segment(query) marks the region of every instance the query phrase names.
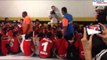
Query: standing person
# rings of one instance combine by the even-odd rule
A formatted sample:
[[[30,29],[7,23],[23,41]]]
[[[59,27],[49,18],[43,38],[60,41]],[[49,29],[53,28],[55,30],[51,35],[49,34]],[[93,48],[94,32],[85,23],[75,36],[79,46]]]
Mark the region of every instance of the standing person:
[[[70,50],[71,50],[70,46],[70,42],[68,41],[72,40],[74,29],[73,24],[72,26],[72,22],[73,18],[72,15],[67,12],[67,8],[65,7],[64,6],[61,10],[63,15],[64,15],[63,19],[62,20],[63,31],[62,29],[64,36],[64,38],[67,40],[68,44],[68,49],[67,54],[67,58],[70,58],[71,53]]]
[[[21,45],[21,49],[23,53],[27,56],[31,56],[31,48],[30,50],[31,46],[32,45],[30,45],[32,41],[31,37],[33,37],[33,27],[31,19],[28,15],[26,11],[25,10],[22,14],[22,16],[24,19],[22,27],[23,32],[23,36],[22,40],[23,38]],[[25,52],[26,50],[26,54]],[[26,46],[26,44],[27,44],[27,45]],[[26,47],[27,47],[27,48],[26,49]],[[28,48],[30,49],[27,49]]]
[[[33,30],[31,18],[29,17],[26,11],[25,10],[22,14],[23,19],[24,17],[23,26],[23,34],[29,35],[28,34],[32,33]]]
[[[73,17],[71,16],[73,15],[68,14],[67,9],[68,8],[64,7],[62,9],[62,13],[64,16],[62,20],[63,29],[63,33],[65,38],[67,41],[72,39],[73,34],[74,30],[74,28],[72,24]]]
[[[61,16],[59,9],[55,6],[53,6],[55,5],[51,6],[52,11],[50,12],[55,12],[56,17],[59,21],[61,19],[58,19],[62,17]]]
[[[53,27],[57,25],[58,21],[56,17],[56,15],[54,11],[50,12],[51,16],[50,15],[51,23],[52,28]]]

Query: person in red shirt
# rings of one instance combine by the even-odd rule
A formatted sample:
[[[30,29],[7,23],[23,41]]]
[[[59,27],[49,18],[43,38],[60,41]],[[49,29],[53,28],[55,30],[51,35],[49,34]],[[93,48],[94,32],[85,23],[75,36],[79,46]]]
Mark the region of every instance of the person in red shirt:
[[[76,34],[74,34],[75,44],[74,42],[75,47],[79,49],[79,56],[81,60],[85,60],[84,52],[82,42],[81,41],[82,35],[80,35],[77,31],[73,32]]]
[[[51,34],[52,36],[51,32],[49,32],[45,35],[47,36],[45,37],[40,41],[39,52],[39,56],[43,58],[47,58],[51,57],[51,54],[53,46],[53,42],[51,38]]]
[[[8,45],[9,40],[8,42],[8,36],[6,34],[7,30],[8,29],[4,28],[1,33],[2,34],[1,41],[1,51],[3,55],[7,55],[9,51],[8,52],[9,43]]]
[[[15,54],[19,52],[19,49],[20,45],[19,41],[17,37],[17,32],[15,31],[13,31],[12,37],[10,41],[9,39],[10,43],[10,49],[11,53]]]
[[[30,35],[26,35],[24,40],[23,41],[21,48],[22,48],[22,52],[23,52],[25,56],[32,56],[33,50],[34,50],[34,46],[33,42],[31,38],[32,34]]]
[[[39,32],[40,30],[41,23],[40,23],[39,19],[36,19],[35,23],[34,24],[34,30],[35,32]]]
[[[55,41],[55,45],[57,53],[56,52],[57,57],[62,58],[66,58],[67,51],[68,45],[67,41],[63,38],[62,37],[62,32],[60,31],[58,31],[56,35],[57,40]]]

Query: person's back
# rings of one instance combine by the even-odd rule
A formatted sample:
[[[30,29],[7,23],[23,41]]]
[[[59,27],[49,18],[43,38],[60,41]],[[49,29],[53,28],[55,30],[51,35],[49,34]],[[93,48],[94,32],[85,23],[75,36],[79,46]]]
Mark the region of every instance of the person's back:
[[[43,58],[47,58],[51,57],[51,51],[53,47],[53,41],[49,38],[51,38],[51,33],[48,32],[46,35],[49,36],[44,38],[40,41],[39,54],[39,56]]]
[[[68,45],[67,41],[63,38],[61,39],[57,39],[55,42],[55,48],[56,46],[58,56],[61,57],[65,58],[66,57]]]
[[[56,53],[59,57],[64,58],[66,57],[68,45],[67,41],[63,38],[62,37],[62,32],[61,31],[57,31],[56,38],[57,38],[55,42]]]

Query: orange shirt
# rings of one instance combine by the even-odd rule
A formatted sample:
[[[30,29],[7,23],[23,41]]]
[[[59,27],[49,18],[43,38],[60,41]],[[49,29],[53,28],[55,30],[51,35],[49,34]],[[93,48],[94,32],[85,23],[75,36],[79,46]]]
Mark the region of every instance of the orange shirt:
[[[62,23],[64,27],[68,26],[68,19],[64,18],[63,17]]]
[[[26,34],[30,33],[33,30],[33,27],[31,22],[31,20],[29,16],[27,16],[24,18],[23,27],[22,28],[23,28],[23,33]],[[27,32],[26,32],[28,23],[30,26]],[[26,32],[26,33],[25,33]]]

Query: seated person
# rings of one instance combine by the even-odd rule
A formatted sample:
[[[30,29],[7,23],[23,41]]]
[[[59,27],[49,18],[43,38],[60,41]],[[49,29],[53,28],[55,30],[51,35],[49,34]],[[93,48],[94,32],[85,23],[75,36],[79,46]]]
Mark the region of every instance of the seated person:
[[[51,57],[51,53],[53,48],[53,42],[51,38],[52,35],[51,32],[46,33],[46,36],[40,41],[39,52],[39,56],[43,58],[47,58]]]
[[[56,35],[56,39],[55,44],[57,54],[56,52],[56,54],[58,58],[66,58],[67,51],[68,45],[67,41],[63,38],[62,37],[62,32],[60,31],[58,31]]]
[[[34,49],[34,45],[31,38],[33,35],[34,34],[30,34],[26,35],[24,40],[22,44],[22,52],[23,52],[25,56],[32,56],[33,51]]]
[[[43,37],[43,33],[41,32],[36,32],[34,38],[34,42],[33,40],[35,47],[34,53],[36,53],[32,56],[36,56],[34,55],[38,56],[39,55],[39,51],[40,41]]]
[[[18,39],[17,36],[17,32],[15,31],[13,31],[12,38],[9,40],[10,42],[9,46],[10,44],[10,52],[14,54],[18,53],[19,51],[20,44]]]

